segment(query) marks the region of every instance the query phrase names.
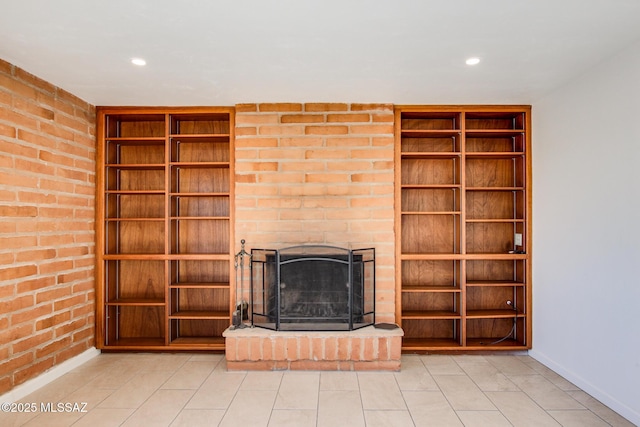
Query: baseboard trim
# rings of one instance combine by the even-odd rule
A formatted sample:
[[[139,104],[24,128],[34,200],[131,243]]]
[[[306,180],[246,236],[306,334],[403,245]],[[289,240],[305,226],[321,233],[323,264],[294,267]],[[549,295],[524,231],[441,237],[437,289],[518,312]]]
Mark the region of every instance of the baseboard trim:
[[[14,388],[8,392],[0,396],[0,402],[16,402],[53,381],[97,356],[101,353],[97,348],[93,347],[80,354],[46,371],[40,375]]]
[[[634,424],[640,425],[640,413],[626,405],[588,381],[575,373],[556,363],[545,355],[533,350],[529,350],[529,356],[551,369],[580,388],[585,392],[589,394]]]

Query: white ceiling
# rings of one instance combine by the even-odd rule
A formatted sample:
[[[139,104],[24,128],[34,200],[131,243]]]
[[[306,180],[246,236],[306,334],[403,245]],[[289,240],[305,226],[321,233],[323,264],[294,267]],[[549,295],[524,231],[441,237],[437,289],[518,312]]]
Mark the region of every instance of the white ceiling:
[[[640,0],[185,0],[0,0],[0,57],[96,105],[232,105],[245,102],[389,102],[399,104],[508,103],[531,103],[543,94],[577,76],[640,39]],[[130,57],[144,57],[149,64],[142,68],[131,65]],[[475,67],[466,66],[465,58],[478,55],[483,61]]]

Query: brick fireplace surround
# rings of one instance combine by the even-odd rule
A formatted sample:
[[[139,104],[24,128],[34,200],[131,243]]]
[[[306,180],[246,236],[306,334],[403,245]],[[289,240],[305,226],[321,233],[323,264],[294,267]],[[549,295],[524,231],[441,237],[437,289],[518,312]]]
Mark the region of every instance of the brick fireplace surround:
[[[395,322],[394,247],[394,118],[392,104],[295,103],[259,104],[241,104],[236,106],[236,186],[235,190],[236,240],[245,239],[247,248],[280,248],[304,244],[318,244],[352,248],[376,247],[376,322]],[[226,331],[226,355],[229,369],[316,369],[349,370],[361,369],[396,370],[400,369],[401,329],[387,330],[369,327],[349,332],[276,332],[253,328]]]

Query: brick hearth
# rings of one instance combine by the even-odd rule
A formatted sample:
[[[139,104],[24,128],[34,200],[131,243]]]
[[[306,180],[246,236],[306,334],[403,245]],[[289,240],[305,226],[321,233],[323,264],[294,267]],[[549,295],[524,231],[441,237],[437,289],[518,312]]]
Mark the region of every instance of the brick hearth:
[[[333,331],[326,332],[310,331],[275,331],[259,328],[229,329],[224,332],[227,366],[228,370],[329,370],[348,371],[375,370],[398,371],[400,367],[402,329],[398,328],[389,330],[381,329],[370,326],[359,330],[339,332]]]

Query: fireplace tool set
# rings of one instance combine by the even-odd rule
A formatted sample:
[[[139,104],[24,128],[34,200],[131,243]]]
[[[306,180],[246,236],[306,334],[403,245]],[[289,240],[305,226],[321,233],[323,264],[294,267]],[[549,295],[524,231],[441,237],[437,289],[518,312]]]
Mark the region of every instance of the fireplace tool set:
[[[251,259],[251,255],[245,249],[245,240],[241,239],[241,250],[235,255],[234,262],[234,266],[236,274],[235,288],[236,302],[236,306],[232,316],[232,329],[240,329],[248,327],[243,321],[248,319],[248,302],[244,300],[245,261],[245,257]],[[240,288],[238,291],[238,284],[240,284]]]

